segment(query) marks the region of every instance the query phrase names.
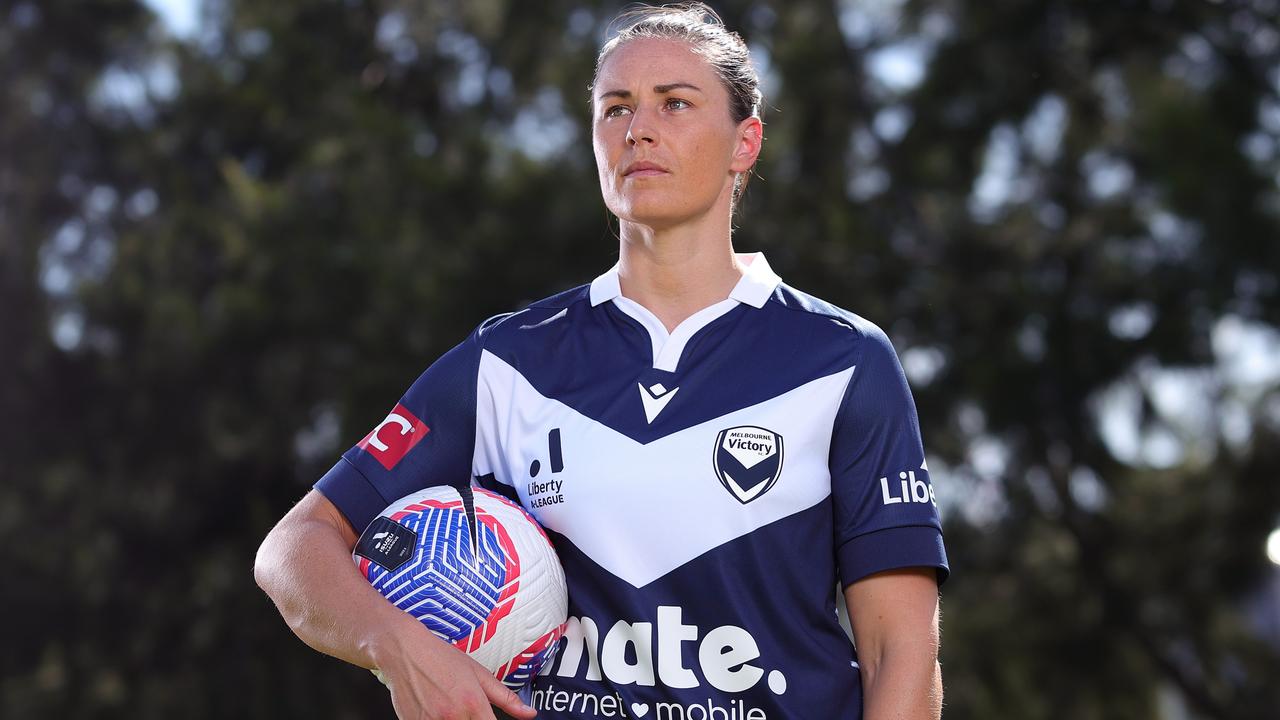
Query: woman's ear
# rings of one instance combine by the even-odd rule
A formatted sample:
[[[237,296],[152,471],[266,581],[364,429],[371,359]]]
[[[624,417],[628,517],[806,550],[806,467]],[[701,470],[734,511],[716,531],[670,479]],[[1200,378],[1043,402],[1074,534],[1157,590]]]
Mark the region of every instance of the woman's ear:
[[[752,116],[745,119],[738,124],[737,131],[737,144],[734,151],[730,168],[734,172],[739,173],[748,172],[755,163],[761,150],[763,139],[763,125],[760,118]]]

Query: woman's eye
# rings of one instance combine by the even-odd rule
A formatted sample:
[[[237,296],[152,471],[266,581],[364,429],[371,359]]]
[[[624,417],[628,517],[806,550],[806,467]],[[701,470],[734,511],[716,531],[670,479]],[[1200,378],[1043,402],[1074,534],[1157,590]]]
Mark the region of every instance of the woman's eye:
[[[629,108],[623,105],[615,105],[606,109],[603,116],[610,118],[617,117],[629,112]]]
[[[666,105],[669,109],[684,109],[692,106],[688,101],[677,98],[671,98],[667,100]]]

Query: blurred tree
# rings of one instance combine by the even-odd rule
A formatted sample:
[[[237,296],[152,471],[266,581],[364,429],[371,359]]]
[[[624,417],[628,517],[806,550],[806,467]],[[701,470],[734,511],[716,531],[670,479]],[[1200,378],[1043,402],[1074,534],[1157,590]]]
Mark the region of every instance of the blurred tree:
[[[98,2],[78,5],[18,3],[0,6],[0,62],[7,78],[0,91],[0,305],[0,378],[0,406],[7,423],[0,439],[0,537],[12,578],[6,582],[0,605],[10,616],[0,661],[0,706],[7,717],[53,717],[71,708],[82,714],[123,699],[127,687],[120,663],[106,661],[111,617],[103,614],[126,601],[113,598],[113,585],[126,565],[114,529],[99,512],[99,460],[117,433],[105,433],[96,418],[85,412],[113,387],[96,356],[65,351],[84,317],[81,281],[103,279],[115,244],[110,212],[119,199],[111,166],[117,133],[94,118],[104,72],[145,52],[148,14],[135,4]]]
[[[786,235],[811,281],[889,325],[916,383],[929,444],[950,467],[955,517],[950,530],[960,582],[946,593],[949,717],[1152,717],[1171,692],[1205,718],[1271,717],[1280,705],[1275,654],[1252,635],[1240,601],[1267,571],[1261,543],[1278,516],[1275,355],[1260,386],[1232,371],[1232,328],[1246,325],[1276,348],[1280,224],[1276,143],[1280,129],[1276,3],[921,3],[906,5],[906,24],[878,31],[875,13],[843,7],[839,35],[831,18],[811,20],[795,46],[773,45],[785,94],[793,77],[814,85],[777,101],[804,139],[823,136],[827,154],[851,158],[850,196],[863,201],[859,212],[838,212],[827,169],[800,164],[782,185],[800,192],[759,213],[788,223]],[[856,97],[830,90],[840,82],[786,63],[818,53],[825,42],[831,59],[848,50],[869,70]],[[907,87],[895,86],[904,57],[927,59],[928,71]],[[805,201],[827,210],[796,215],[784,210]],[[1227,416],[1234,411],[1248,430],[1232,435]]]
[[[17,717],[364,717],[388,704],[374,679],[316,654],[294,640],[249,578],[251,555],[270,525],[429,363],[487,316],[587,280],[613,262],[617,247],[598,196],[585,102],[596,49],[617,4],[590,1],[207,3],[195,36],[174,41],[137,1],[15,3],[0,11],[0,58],[9,72],[0,96],[1,413],[20,422],[0,442],[0,538],[14,574],[0,605],[16,623],[0,663],[0,713]],[[1280,385],[1275,354],[1280,280],[1280,47],[1276,2],[830,2],[716,4],[752,45],[766,75],[768,143],[738,223],[738,247],[765,249],[785,279],[881,323],[894,338],[915,388],[947,521],[956,577],[944,592],[948,718],[1167,717],[1270,718],[1280,704],[1278,649],[1261,641],[1242,609],[1267,573],[1261,540],[1280,517]]]

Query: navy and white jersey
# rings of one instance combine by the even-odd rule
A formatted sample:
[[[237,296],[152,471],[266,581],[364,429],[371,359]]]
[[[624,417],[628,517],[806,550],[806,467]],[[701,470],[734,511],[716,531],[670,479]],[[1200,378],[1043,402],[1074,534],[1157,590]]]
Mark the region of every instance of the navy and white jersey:
[[[516,499],[547,529],[562,562],[568,580],[571,618],[563,645],[535,682],[531,699],[541,718],[650,718],[658,720],[861,718],[861,684],[855,650],[837,619],[835,588],[887,569],[933,566],[943,579],[949,570],[913,402],[900,364],[884,332],[866,320],[784,285],[759,253],[728,298],[693,315],[669,333],[652,313],[621,295],[616,267],[590,283],[486,322],[422,374],[383,423],[348,453],[315,486],[361,531],[388,503],[428,485],[472,482]]]

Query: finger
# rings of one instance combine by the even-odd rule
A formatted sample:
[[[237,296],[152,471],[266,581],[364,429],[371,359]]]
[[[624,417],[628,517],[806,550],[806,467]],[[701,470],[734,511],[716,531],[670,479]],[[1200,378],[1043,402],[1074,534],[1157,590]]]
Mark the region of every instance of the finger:
[[[491,704],[512,716],[521,720],[529,720],[537,716],[536,710],[522,702],[518,695],[496,678],[486,673],[486,679],[482,679],[481,684]]]

